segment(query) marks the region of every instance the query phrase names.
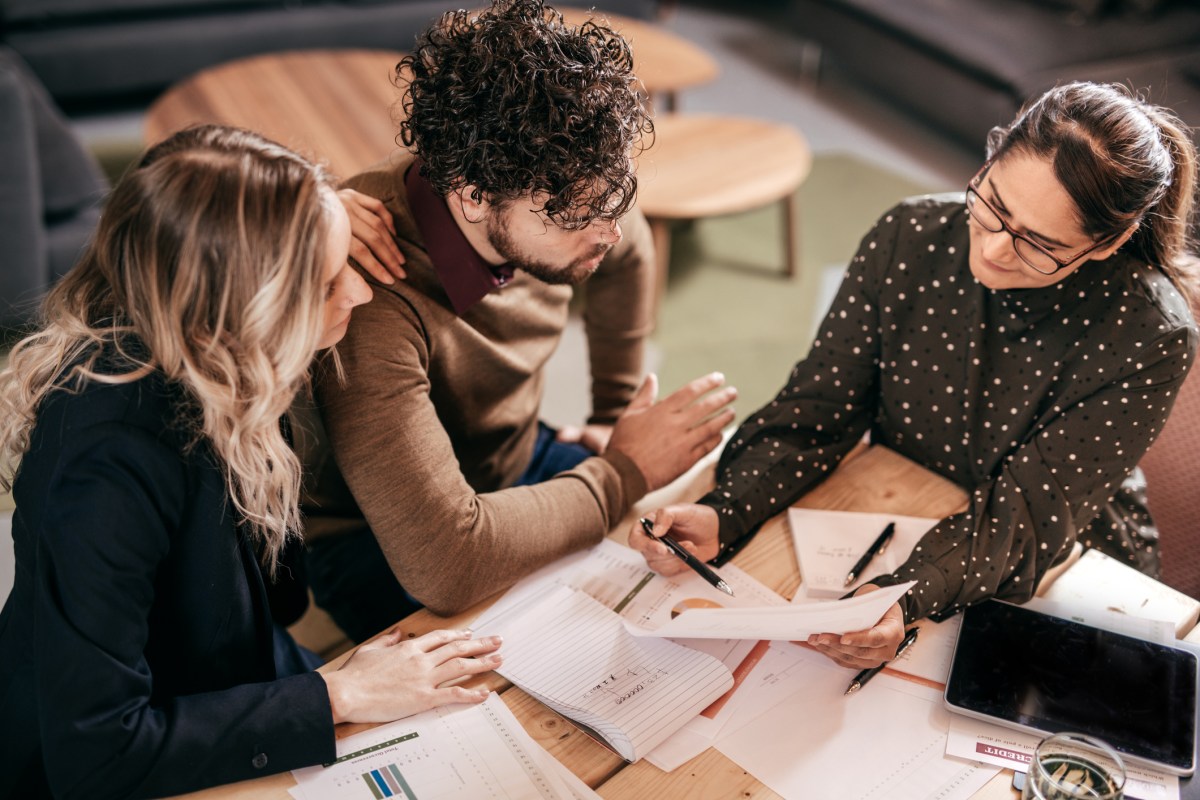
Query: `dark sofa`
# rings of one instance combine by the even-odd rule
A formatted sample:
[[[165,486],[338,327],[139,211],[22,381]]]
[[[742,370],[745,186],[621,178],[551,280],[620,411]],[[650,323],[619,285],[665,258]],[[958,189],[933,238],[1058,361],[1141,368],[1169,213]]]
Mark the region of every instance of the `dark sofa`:
[[[176,81],[213,64],[262,52],[313,47],[340,47],[408,49],[417,33],[446,9],[461,7],[453,0],[0,0],[0,42],[12,48],[25,60],[58,102],[66,107],[109,104],[115,99],[148,98]],[[613,12],[640,17],[649,17],[654,7],[652,0],[606,0],[595,5]]]
[[[822,69],[827,63],[879,92],[970,147],[981,148],[989,129],[1012,119],[1023,101],[1062,81],[1083,80],[1121,82],[1149,92],[1151,100],[1173,107],[1191,126],[1200,125],[1200,3],[1195,0],[790,0],[783,11],[792,29],[820,46]]]

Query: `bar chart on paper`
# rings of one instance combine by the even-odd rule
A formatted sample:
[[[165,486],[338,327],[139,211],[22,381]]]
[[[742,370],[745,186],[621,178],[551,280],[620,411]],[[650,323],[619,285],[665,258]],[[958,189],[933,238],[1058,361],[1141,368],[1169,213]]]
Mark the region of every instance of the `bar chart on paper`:
[[[363,773],[361,777],[377,800],[384,798],[396,796],[408,800],[417,800],[417,796],[413,791],[396,764],[392,763],[384,767]]]
[[[547,800],[574,796],[555,771],[545,751],[532,741],[498,697],[493,695],[480,706],[442,708],[348,737],[338,742],[339,757],[332,764],[292,771],[299,785],[290,792],[302,800],[413,800],[497,798],[543,798]]]

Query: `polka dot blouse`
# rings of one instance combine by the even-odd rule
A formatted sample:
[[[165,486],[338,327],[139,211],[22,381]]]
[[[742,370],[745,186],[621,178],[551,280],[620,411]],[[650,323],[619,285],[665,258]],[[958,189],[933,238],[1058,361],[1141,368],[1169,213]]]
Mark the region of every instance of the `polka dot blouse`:
[[[907,618],[940,617],[991,595],[1021,601],[1031,597],[1043,572],[1070,552],[1076,538],[1151,573],[1157,570],[1156,535],[1138,492],[1136,464],[1164,423],[1195,353],[1198,332],[1185,302],[1164,275],[1120,253],[1105,261],[1090,261],[1060,283],[1047,288],[992,291],[976,281],[969,270],[967,217],[961,195],[909,199],[885,214],[863,240],[807,358],[796,365],[784,389],[737,430],[719,461],[716,489],[701,500],[718,510],[723,546],[751,533],[829,474],[864,434],[963,486],[971,494],[968,510],[941,520],[920,542],[907,562],[892,575],[878,576],[877,583],[918,582],[903,600]]]

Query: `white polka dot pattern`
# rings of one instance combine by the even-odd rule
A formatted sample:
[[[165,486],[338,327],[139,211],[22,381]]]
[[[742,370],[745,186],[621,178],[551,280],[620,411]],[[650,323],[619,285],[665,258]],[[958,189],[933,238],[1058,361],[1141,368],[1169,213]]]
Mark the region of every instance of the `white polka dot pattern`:
[[[718,509],[723,544],[735,541],[790,504],[830,472],[864,434],[962,485],[971,493],[970,508],[935,525],[905,565],[879,582],[918,581],[905,600],[907,617],[940,616],[991,595],[1022,601],[1032,595],[1042,574],[1079,540],[1151,572],[1157,569],[1156,534],[1141,502],[1136,464],[1164,423],[1195,352],[1198,332],[1185,302],[1164,275],[1123,255],[1087,263],[1056,286],[995,292],[978,283],[970,273],[967,219],[961,195],[910,199],[888,212],[864,238],[807,358],[797,364],[779,395],[740,426],[720,459],[717,487],[702,500]]]

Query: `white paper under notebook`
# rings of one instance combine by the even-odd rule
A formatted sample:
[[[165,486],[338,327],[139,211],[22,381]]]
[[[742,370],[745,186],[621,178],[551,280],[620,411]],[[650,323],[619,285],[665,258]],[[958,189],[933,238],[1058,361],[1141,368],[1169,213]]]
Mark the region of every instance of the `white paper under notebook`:
[[[441,707],[338,740],[336,762],[292,771],[298,785],[289,791],[298,800],[368,800],[428,798],[451,800],[474,800],[485,797],[512,800],[592,800],[598,796],[568,771],[530,737],[498,695],[493,694],[481,705]]]
[[[1183,638],[1200,620],[1200,602],[1092,548],[1057,579],[1041,597],[1068,607],[1102,609],[1132,617],[1170,621],[1174,628],[1176,637]]]
[[[771,702],[758,704],[760,712],[737,728],[733,720],[718,739],[715,748],[785,799],[836,798],[840,800],[966,800],[998,773],[997,768],[944,755],[950,713],[944,707],[940,690],[919,679],[885,673],[876,676],[863,691],[845,697],[844,690],[855,673],[810,650],[792,645],[777,645],[751,678],[768,693]]]
[[[561,585],[550,585],[495,614],[485,613],[473,626],[479,635],[501,634],[504,638],[503,662],[498,672],[535,698],[581,726],[628,761],[639,760],[733,686],[732,673],[718,658],[660,638],[637,638],[630,635],[618,615],[583,592]]]
[[[897,515],[789,508],[788,519],[801,574],[801,591],[811,597],[839,597],[869,581],[872,577],[891,573],[905,562],[919,540],[939,520]],[[874,558],[856,581],[848,586],[844,584],[847,574],[889,523],[895,523],[896,530],[885,551]]]

